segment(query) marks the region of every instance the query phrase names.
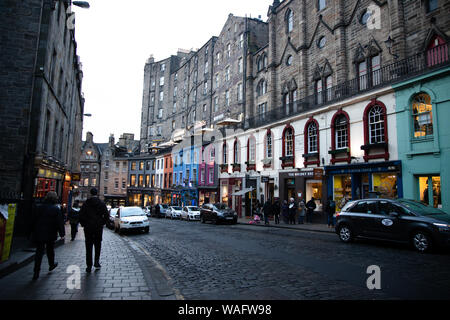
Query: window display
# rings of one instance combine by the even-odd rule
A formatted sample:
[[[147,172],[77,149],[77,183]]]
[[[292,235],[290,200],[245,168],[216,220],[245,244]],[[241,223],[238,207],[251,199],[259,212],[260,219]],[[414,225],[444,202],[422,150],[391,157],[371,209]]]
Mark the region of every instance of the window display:
[[[381,198],[395,199],[398,197],[397,192],[397,175],[392,173],[383,173],[379,174],[372,174],[373,184],[373,191],[379,192]]]
[[[334,199],[337,205],[337,208],[340,212],[340,210],[344,205],[345,204],[343,200],[345,198],[348,200],[352,199],[351,198],[352,191],[351,180],[351,175],[338,175],[334,176]]]

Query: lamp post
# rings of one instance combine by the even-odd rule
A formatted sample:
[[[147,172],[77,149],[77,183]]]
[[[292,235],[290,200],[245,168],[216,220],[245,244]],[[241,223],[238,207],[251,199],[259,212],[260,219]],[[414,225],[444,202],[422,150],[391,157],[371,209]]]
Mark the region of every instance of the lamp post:
[[[389,36],[388,38],[385,42],[386,48],[387,46],[389,53],[395,58],[393,59],[398,59],[399,56],[397,54],[393,54],[392,51],[393,44],[395,43],[395,40],[392,39],[390,35]]]

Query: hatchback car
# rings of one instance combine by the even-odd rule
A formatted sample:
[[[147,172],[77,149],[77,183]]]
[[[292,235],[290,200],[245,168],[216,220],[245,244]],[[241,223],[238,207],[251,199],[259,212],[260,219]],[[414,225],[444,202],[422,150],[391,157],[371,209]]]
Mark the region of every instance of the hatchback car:
[[[181,219],[184,219],[190,221],[199,221],[200,219],[200,208],[193,206],[185,206],[182,211],[181,214]]]
[[[236,224],[237,222],[237,214],[234,210],[229,208],[226,204],[220,203],[214,204],[205,204],[201,207],[200,214],[201,223],[205,223],[207,221],[211,221],[217,224],[221,222],[226,222]]]
[[[109,218],[106,224],[108,228],[113,229],[114,229],[114,222],[116,214],[117,214],[118,208],[113,208],[109,210]]]
[[[396,200],[382,199],[367,199],[348,202],[337,216],[335,231],[343,242],[349,242],[358,237],[379,239],[398,242],[410,243],[417,251],[422,252],[430,251],[433,246],[446,246],[450,245],[450,215],[438,209],[423,204],[414,200],[400,199]]]
[[[177,206],[171,206],[169,210],[168,215],[166,215],[166,217],[170,217],[172,219],[180,219],[182,211],[182,208]]]
[[[141,230],[147,233],[149,232],[149,222],[148,218],[142,208],[138,207],[120,207],[115,217],[114,228],[115,232],[119,232],[120,235],[125,230],[129,231],[134,230]]]

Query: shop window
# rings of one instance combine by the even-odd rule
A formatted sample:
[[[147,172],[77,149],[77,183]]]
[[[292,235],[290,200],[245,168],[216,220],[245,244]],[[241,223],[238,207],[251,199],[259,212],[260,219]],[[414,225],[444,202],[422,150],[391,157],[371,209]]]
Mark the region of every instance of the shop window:
[[[398,197],[397,188],[397,175],[393,173],[382,173],[380,174],[373,174],[372,179],[373,191],[377,193],[381,198],[395,199]]]
[[[412,106],[412,114],[414,130],[414,138],[420,138],[430,136],[432,136],[434,132],[433,128],[432,109],[431,99],[430,96],[424,93],[416,95],[413,99]]]
[[[425,204],[432,206],[435,208],[442,208],[441,191],[441,181],[440,176],[426,176],[424,177],[419,177],[419,191],[420,201]],[[431,184],[431,190],[430,186]]]
[[[334,200],[335,200],[338,211],[340,211],[343,207],[345,203],[344,203],[343,199],[351,199],[352,188],[351,185],[351,175],[336,175],[333,177],[334,183],[333,187],[334,195]]]

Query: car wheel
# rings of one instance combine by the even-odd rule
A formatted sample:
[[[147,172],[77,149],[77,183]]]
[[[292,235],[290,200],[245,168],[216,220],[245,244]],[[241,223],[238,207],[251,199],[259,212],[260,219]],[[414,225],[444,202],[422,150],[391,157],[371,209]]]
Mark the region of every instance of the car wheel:
[[[203,216],[201,218],[201,223],[205,223],[205,220]]]
[[[344,224],[345,225],[341,225],[338,230],[340,240],[345,243],[349,243],[353,241],[353,233],[350,227],[349,226]]]
[[[432,244],[432,240],[430,236],[425,232],[421,230],[414,232],[412,238],[412,243],[414,247],[418,252],[423,253],[431,251]]]

